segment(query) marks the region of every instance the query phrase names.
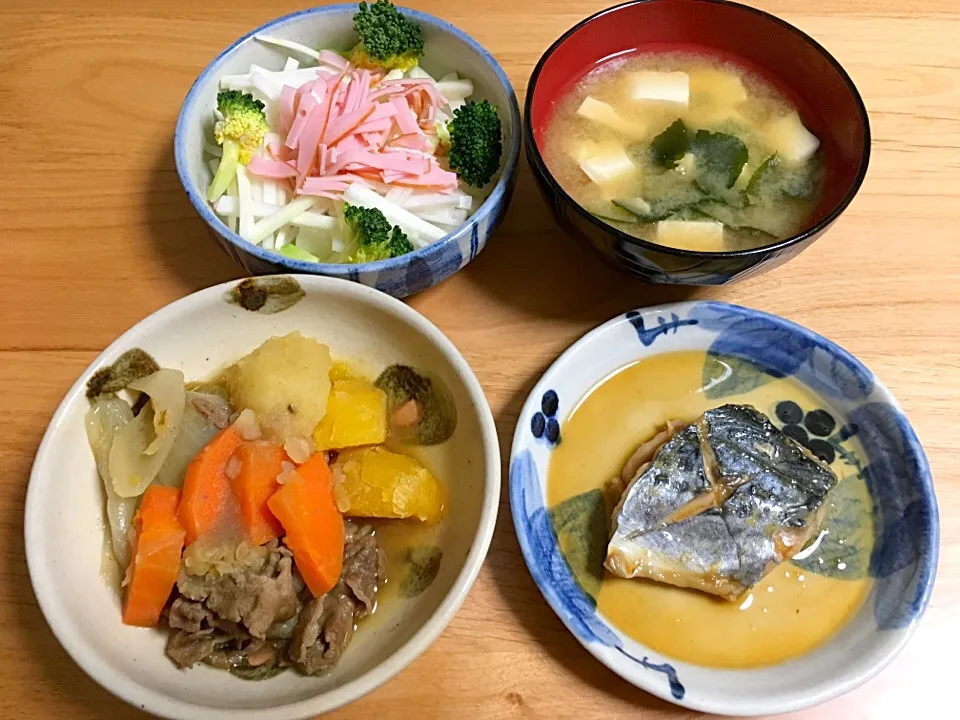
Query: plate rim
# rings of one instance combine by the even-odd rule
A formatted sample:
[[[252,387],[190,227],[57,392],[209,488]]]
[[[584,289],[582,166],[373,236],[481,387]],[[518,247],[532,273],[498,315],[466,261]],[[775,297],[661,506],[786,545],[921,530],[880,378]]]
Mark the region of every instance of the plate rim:
[[[566,628],[587,651],[626,682],[673,704],[702,712],[746,716],[791,712],[814,706],[849,692],[874,677],[890,664],[911,638],[928,606],[936,578],[940,545],[939,510],[932,474],[926,454],[913,427],[893,393],[867,366],[839,344],[791,320],[772,313],[729,302],[707,299],[675,302],[635,308],[618,314],[588,331],[568,346],[543,372],[531,389],[519,411],[511,447],[507,484],[513,525],[527,569],[544,599]],[[928,562],[930,571],[916,604],[917,610],[909,625],[896,629],[896,640],[861,671],[796,701],[778,704],[776,698],[766,702],[749,705],[735,699],[677,699],[660,677],[643,675],[637,680],[628,677],[606,657],[609,646],[583,639],[572,625],[572,618],[551,596],[552,586],[545,574],[532,568],[538,564],[524,525],[528,515],[520,505],[522,480],[515,475],[515,464],[530,442],[525,436],[528,429],[520,420],[540,406],[540,396],[548,389],[547,382],[583,347],[599,340],[602,335],[636,316],[680,314],[684,317],[697,306],[712,306],[769,320],[851,361],[858,369],[865,370],[873,379],[873,389],[901,415],[906,440],[915,452],[919,471],[920,491],[929,501],[931,510],[928,526],[931,542]],[[700,667],[703,671],[722,673],[747,673],[776,667],[778,663],[758,668],[736,669]],[[669,663],[671,659],[634,640],[637,646]],[[644,347],[643,358],[662,353],[638,343],[638,347]],[[608,629],[619,632],[597,612],[601,622]],[[595,388],[602,378],[590,386]],[[573,406],[583,400],[576,398]]]

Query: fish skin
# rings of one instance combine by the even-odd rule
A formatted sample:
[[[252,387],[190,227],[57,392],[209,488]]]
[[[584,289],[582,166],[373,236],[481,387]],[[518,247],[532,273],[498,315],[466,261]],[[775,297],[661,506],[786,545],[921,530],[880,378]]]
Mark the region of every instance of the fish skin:
[[[637,476],[623,494],[613,514],[613,532],[632,536],[641,534],[661,525],[677,506],[690,501],[711,487],[703,469],[699,438],[693,425],[679,431],[661,447],[648,469]]]
[[[759,582],[772,568],[796,554],[820,528],[827,494],[837,482],[833,472],[751,406],[727,405],[710,410],[670,439],[658,451],[651,465],[631,481],[614,512],[613,528],[605,567],[621,577],[642,577],[735,599]]]

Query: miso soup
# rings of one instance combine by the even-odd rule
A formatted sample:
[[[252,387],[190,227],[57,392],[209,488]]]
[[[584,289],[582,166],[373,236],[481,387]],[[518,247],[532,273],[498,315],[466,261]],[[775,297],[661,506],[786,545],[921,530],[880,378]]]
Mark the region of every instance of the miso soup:
[[[822,185],[823,165],[819,141],[803,124],[796,109],[773,85],[737,66],[706,55],[687,53],[640,54],[608,62],[591,72],[559,102],[546,128],[544,154],[548,168],[560,184],[580,205],[609,224],[633,236],[667,246],[700,251],[730,251],[763,246],[788,237],[804,229],[816,205]]]

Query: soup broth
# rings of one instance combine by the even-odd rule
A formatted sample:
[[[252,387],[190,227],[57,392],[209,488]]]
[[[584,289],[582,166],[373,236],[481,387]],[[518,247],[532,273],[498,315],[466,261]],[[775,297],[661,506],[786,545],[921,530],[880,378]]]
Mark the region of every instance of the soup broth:
[[[593,389],[577,406],[561,427],[562,442],[554,451],[548,470],[547,498],[561,547],[581,587],[596,599],[599,613],[625,634],[668,657],[704,666],[736,668],[770,665],[810,651],[834,635],[858,610],[871,590],[868,568],[874,535],[872,504],[861,470],[863,451],[855,437],[846,437],[839,415],[806,387],[790,379],[772,379],[744,393],[715,397],[716,379],[729,370],[724,361],[699,351],[663,354],[623,368]],[[826,514],[820,536],[792,560],[779,565],[746,595],[735,602],[649,580],[616,578],[601,568],[607,538],[586,510],[611,478],[617,476],[637,445],[655,434],[658,426],[670,418],[690,422],[709,409],[725,403],[751,404],[781,426],[777,411],[791,402],[820,421],[828,414],[837,422],[834,428],[811,423],[809,444],[830,463],[839,480],[827,498]],[[602,511],[608,524],[615,498],[607,497]]]
[[[611,225],[635,237],[678,248],[705,251],[737,250],[770,244],[801,231],[816,206],[822,183],[822,160],[818,140],[802,125],[795,107],[769,83],[735,65],[706,55],[686,53],[641,54],[608,62],[587,75],[557,105],[545,130],[544,159],[559,184],[584,208]]]

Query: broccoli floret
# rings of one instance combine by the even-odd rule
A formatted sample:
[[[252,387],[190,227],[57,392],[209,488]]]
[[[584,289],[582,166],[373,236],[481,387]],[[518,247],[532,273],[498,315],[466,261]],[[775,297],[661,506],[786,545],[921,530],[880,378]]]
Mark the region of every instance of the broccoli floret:
[[[401,230],[399,226],[394,226],[392,230],[390,239],[387,245],[387,249],[390,253],[390,257],[397,257],[411,252],[415,249],[412,243],[406,234]]]
[[[470,101],[454,111],[454,118],[448,124],[450,140],[449,158],[450,166],[462,181],[476,187],[481,187],[489,182],[498,170],[502,153],[501,124],[496,107],[486,100],[478,102]]]
[[[358,246],[348,259],[349,262],[364,263],[396,257],[414,251],[414,246],[399,226],[391,226],[384,215],[379,209],[356,206],[346,204],[344,208],[344,218],[355,234]]]
[[[208,189],[207,195],[209,201],[214,202],[221,197],[235,176],[238,164],[247,164],[269,130],[262,101],[256,100],[251,94],[229,90],[217,94],[217,108],[224,118],[215,124],[214,131],[215,139],[222,147],[222,157],[217,171]]]
[[[354,29],[361,40],[350,53],[350,60],[357,66],[366,68],[377,67],[406,70],[416,65],[424,50],[424,43],[421,28],[402,15],[392,3],[387,0],[380,0],[370,5],[365,2],[360,2],[358,11],[354,16]]]

